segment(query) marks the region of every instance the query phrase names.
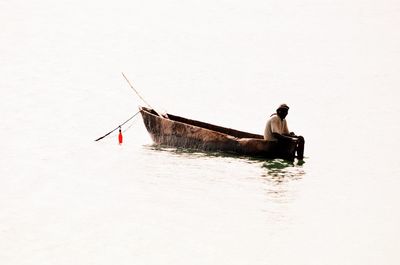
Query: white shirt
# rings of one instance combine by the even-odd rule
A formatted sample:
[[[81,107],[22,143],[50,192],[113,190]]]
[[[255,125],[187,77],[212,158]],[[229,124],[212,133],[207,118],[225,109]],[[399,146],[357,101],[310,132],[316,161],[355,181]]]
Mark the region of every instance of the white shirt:
[[[264,139],[268,141],[275,141],[279,140],[275,138],[272,133],[278,133],[283,135],[285,134],[289,134],[289,131],[286,120],[281,120],[278,115],[274,114],[267,122],[264,132]]]

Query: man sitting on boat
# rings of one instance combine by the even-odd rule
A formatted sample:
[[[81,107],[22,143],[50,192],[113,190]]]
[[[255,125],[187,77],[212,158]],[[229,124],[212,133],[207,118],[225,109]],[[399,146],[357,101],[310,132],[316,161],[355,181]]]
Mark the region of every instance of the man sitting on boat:
[[[276,111],[276,113],[272,114],[267,123],[264,132],[264,139],[268,141],[293,141],[297,142],[297,147],[296,147],[298,159],[303,159],[304,145],[304,138],[301,136],[296,136],[293,132],[289,132],[286,119],[285,119],[288,113],[289,107],[285,104],[281,104]]]

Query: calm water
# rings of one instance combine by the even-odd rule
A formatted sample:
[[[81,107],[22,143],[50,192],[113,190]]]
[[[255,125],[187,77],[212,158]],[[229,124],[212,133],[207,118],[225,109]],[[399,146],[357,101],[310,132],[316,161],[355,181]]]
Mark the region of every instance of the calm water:
[[[83,1],[4,1],[0,2],[0,87],[1,91],[0,106],[0,264],[324,264],[399,264],[400,227],[398,138],[399,126],[400,44],[400,4],[395,1],[247,1]],[[306,137],[305,164],[291,164],[280,160],[266,161],[153,147],[139,116],[124,127],[124,144],[119,147],[115,134],[99,142],[93,140],[114,128],[135,113],[140,102],[121,76],[122,70],[152,106],[163,111],[255,133],[262,133],[267,118],[282,101],[291,107],[288,118],[289,128]]]

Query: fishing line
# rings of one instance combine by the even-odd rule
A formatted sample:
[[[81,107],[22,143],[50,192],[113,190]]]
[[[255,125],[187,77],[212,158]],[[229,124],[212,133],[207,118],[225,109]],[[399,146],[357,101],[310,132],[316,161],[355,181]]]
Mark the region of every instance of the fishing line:
[[[98,141],[104,138],[112,133],[123,126],[125,124],[135,117],[140,111],[137,112],[131,117],[117,127],[103,136],[95,140],[96,141]],[[132,125],[129,127],[130,128]]]
[[[122,71],[122,74],[125,79],[128,83],[129,85],[138,96],[148,107],[153,109],[147,102],[132,85],[128,79],[124,74]]]
[[[135,121],[134,121],[130,124],[132,125],[130,125],[125,129],[121,132],[125,133],[127,131],[134,125]]]
[[[118,129],[120,130],[119,139],[120,145],[122,142],[122,141],[121,127],[124,125],[136,116],[140,111],[140,110],[137,112],[131,117],[114,129],[103,136],[95,140],[96,141],[98,141],[106,137]],[[121,72],[124,78],[132,89],[136,94],[149,108],[153,109],[154,112],[156,112],[158,116],[162,117],[158,112],[154,110],[150,105],[139,93],[132,85],[130,81],[128,79],[123,72]],[[123,131],[124,132],[131,128],[133,125],[133,124]]]
[[[158,116],[162,117],[162,115],[161,115],[152,107],[150,105],[139,93],[132,85],[128,79],[123,72],[121,72],[123,76],[129,85],[141,100],[150,108],[154,110]]]

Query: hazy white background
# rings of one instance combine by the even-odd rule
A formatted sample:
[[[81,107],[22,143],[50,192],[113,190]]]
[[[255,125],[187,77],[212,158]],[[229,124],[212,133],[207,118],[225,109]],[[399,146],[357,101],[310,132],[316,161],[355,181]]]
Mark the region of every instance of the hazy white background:
[[[0,260],[2,264],[350,264],[399,264],[400,227],[399,186],[400,168],[398,154],[400,64],[400,3],[396,1],[341,1],[337,0],[281,1],[39,1],[1,0],[0,5]],[[306,162],[303,166],[225,157],[216,157],[154,149],[139,117],[125,127],[125,143],[118,147],[115,135],[100,142],[93,141],[135,113],[140,102],[120,75],[122,70],[153,107],[180,115],[261,134],[267,118],[282,101],[291,107],[288,119],[290,129],[306,137]]]

